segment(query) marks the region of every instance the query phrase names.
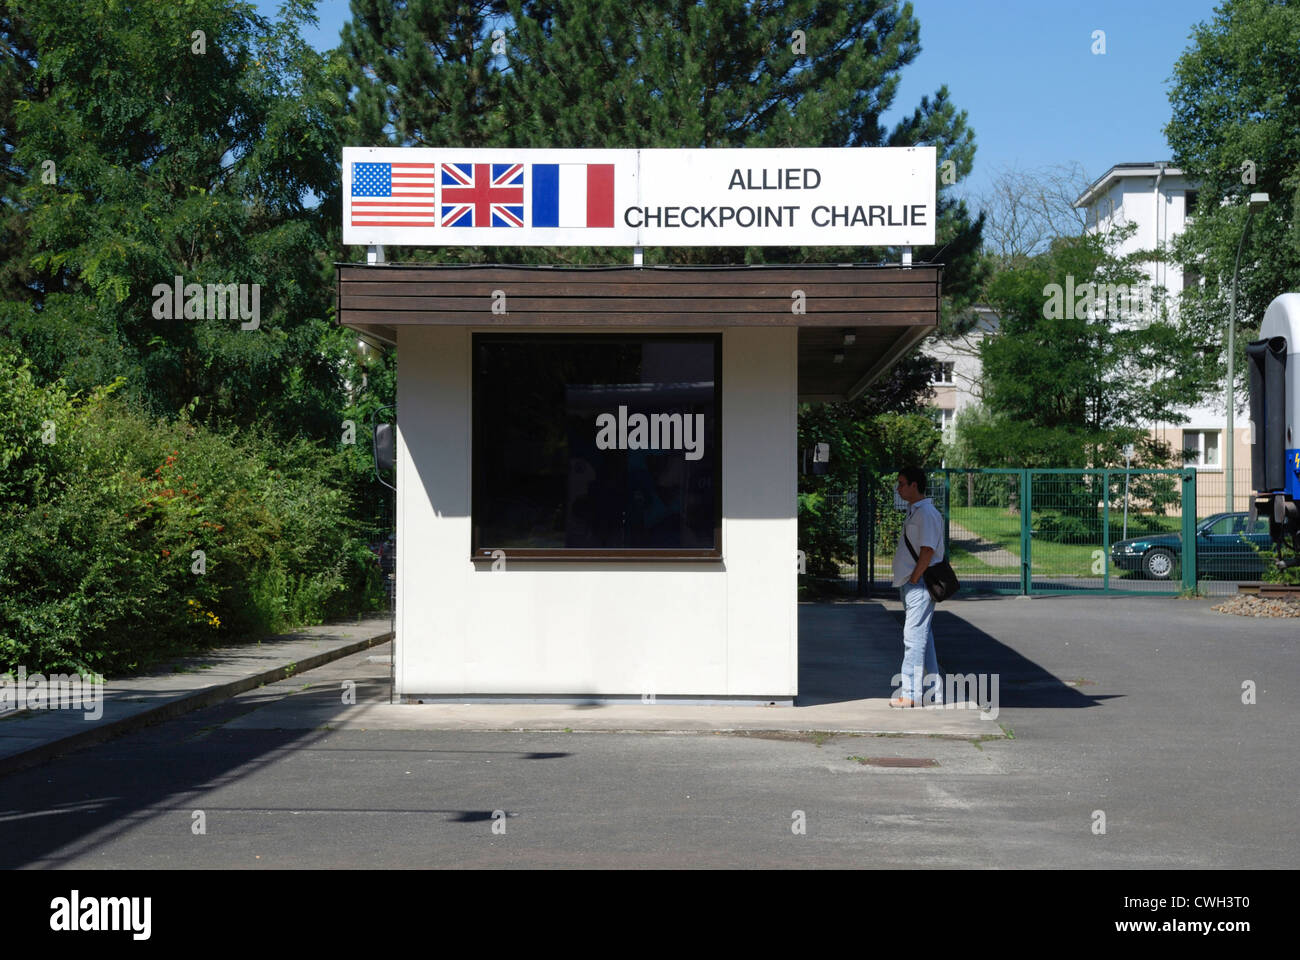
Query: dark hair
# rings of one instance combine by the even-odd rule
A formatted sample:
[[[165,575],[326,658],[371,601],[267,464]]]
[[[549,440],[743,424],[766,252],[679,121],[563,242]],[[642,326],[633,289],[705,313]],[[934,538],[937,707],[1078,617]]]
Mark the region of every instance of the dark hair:
[[[909,484],[914,483],[917,487],[919,493],[925,494],[927,487],[927,479],[925,471],[918,467],[908,466],[899,469],[899,473]]]

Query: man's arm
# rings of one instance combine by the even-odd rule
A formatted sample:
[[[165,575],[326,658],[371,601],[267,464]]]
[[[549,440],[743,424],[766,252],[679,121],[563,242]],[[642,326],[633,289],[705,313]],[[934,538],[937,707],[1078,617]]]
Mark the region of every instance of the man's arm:
[[[917,563],[908,581],[914,585],[919,582],[924,572],[928,567],[935,553],[935,549],[928,546],[922,546],[919,551]]]

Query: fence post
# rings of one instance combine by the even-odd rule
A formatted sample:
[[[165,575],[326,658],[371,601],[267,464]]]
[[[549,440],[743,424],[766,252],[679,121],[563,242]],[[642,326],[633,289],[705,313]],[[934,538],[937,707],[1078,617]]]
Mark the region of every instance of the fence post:
[[[1180,552],[1182,557],[1182,585],[1184,591],[1196,592],[1198,583],[1197,568],[1196,513],[1197,509],[1196,472],[1194,468],[1184,472],[1182,484],[1182,538],[1183,548]]]
[[[1020,477],[1021,493],[1020,501],[1021,515],[1021,595],[1027,595],[1031,592],[1032,582],[1032,550],[1031,543],[1032,533],[1031,516],[1032,478],[1030,469],[1022,468]]]
[[[874,499],[870,494],[870,476],[867,466],[860,464],[858,473],[857,548],[857,594],[869,596],[873,585],[874,575]],[[863,560],[865,556],[867,561],[865,576]]]
[[[1110,546],[1109,541],[1109,479],[1112,472],[1107,468],[1103,473],[1103,496],[1104,500],[1103,523],[1103,593],[1109,593]]]
[[[942,471],[944,479],[944,507],[943,511],[944,525],[944,537],[943,544],[945,549],[944,558],[949,560],[950,528],[951,498],[950,494],[951,486],[951,471],[946,468]]]

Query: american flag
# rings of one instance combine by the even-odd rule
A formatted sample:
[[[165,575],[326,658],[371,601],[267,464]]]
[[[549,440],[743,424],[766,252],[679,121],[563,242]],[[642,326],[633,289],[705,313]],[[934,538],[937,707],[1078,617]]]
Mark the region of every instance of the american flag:
[[[437,226],[435,187],[437,163],[397,163],[355,162],[353,166],[351,197],[351,226]]]
[[[463,164],[445,163],[441,165],[442,189],[441,206],[443,227],[524,227],[524,167],[523,163]]]

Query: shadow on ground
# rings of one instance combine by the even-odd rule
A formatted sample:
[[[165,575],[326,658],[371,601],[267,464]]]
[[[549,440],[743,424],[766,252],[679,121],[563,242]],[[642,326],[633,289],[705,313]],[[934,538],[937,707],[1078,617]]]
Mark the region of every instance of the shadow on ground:
[[[891,679],[900,671],[903,653],[902,636],[903,614],[877,601],[805,603],[799,604],[799,691],[795,706],[889,697],[896,691]],[[951,602],[937,609],[933,623],[939,667],[943,674],[981,674],[998,675],[999,708],[1020,707],[1057,708],[1088,708],[1107,698],[1091,696],[1058,678],[1004,643],[967,622],[961,615],[961,603]]]
[[[88,853],[151,821],[162,822],[180,844],[191,836],[194,810],[202,809],[214,829],[221,819],[259,814],[282,809],[272,803],[252,809],[226,807],[214,802],[214,795],[293,753],[320,751],[346,753],[356,749],[330,740],[331,733],[321,730],[223,730],[224,725],[276,699],[272,692],[253,691],[244,696],[57,758],[38,766],[0,776],[0,869],[59,868],[75,862],[85,867]],[[530,764],[563,758],[569,754],[528,750],[422,748],[401,751],[420,755],[482,753],[485,758],[526,771]],[[492,818],[493,811],[381,802],[365,808],[367,812],[416,813],[453,823],[476,824]],[[388,680],[370,679],[357,682],[357,703],[388,702]],[[337,683],[329,683],[326,690],[308,690],[299,696],[338,699]],[[329,812],[347,812],[331,806]]]

